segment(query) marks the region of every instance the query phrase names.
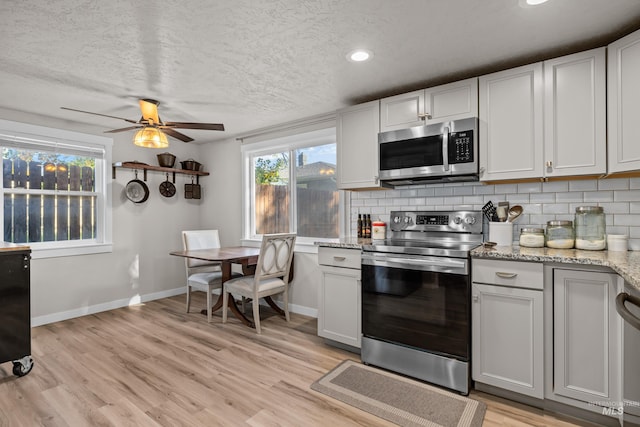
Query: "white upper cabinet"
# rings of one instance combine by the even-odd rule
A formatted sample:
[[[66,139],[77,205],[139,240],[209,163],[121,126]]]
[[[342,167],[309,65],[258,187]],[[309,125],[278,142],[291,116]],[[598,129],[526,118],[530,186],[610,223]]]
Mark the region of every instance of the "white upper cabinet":
[[[501,180],[543,177],[543,63],[536,63],[479,77],[479,107],[480,129],[479,135],[480,163],[480,180]]]
[[[478,78],[464,80],[423,90],[416,91],[385,98],[380,101],[380,131],[382,132],[401,129],[444,121],[474,117],[478,116]]]
[[[342,109],[337,112],[337,184],[339,189],[357,189],[379,187],[378,170],[378,143],[379,121],[379,101],[377,100]]]
[[[544,115],[545,119],[544,177],[569,176],[606,173],[606,68],[605,47],[549,60],[544,62],[544,78],[545,96]]]
[[[640,30],[610,44],[608,48],[608,141],[608,173],[622,172],[640,170],[640,127],[637,120],[640,116],[640,78]]]

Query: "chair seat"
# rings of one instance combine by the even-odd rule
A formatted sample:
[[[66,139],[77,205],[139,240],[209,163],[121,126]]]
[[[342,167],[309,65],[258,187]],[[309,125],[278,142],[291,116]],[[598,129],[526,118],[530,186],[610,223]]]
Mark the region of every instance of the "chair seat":
[[[249,298],[253,297],[253,287],[254,277],[250,276],[246,276],[227,281],[225,284],[225,288],[228,292],[238,294]],[[258,294],[270,295],[272,292],[276,293],[285,288],[285,282],[279,278],[271,278],[260,282],[258,288]]]
[[[207,286],[213,284],[217,281],[219,287],[221,284],[222,272],[203,272],[201,273],[197,273],[193,274],[188,277],[188,282],[193,285],[203,285]]]

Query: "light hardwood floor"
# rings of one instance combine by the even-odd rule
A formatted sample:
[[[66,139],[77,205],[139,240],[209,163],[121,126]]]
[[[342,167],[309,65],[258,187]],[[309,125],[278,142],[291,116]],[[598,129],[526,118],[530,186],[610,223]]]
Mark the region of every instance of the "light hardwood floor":
[[[288,324],[268,308],[262,307],[263,333],[261,337],[232,317],[225,326],[218,311],[211,324],[195,310],[204,306],[204,293],[196,292],[192,301],[192,313],[186,314],[183,295],[34,328],[32,332],[32,354],[36,365],[31,373],[19,379],[11,374],[12,363],[0,364],[0,426],[251,426],[388,426],[392,424],[311,390],[312,383],[345,359],[360,360],[357,355],[327,345],[317,336],[315,319],[293,314]],[[471,396],[488,403],[484,426],[563,426],[578,425],[565,418],[474,391]]]

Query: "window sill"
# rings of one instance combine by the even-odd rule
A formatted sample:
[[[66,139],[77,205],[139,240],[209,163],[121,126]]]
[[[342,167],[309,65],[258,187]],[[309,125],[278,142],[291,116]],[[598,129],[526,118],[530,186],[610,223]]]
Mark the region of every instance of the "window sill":
[[[57,248],[32,246],[27,243],[26,245],[31,247],[32,253],[31,255],[32,259],[37,259],[52,258],[70,256],[77,256],[104,253],[109,253],[113,252],[112,243],[86,245],[70,246],[62,248]]]
[[[303,253],[312,253],[317,254],[318,250],[318,246],[313,242],[302,242],[296,241],[294,252]],[[254,247],[260,247],[261,243],[261,239],[241,239],[241,246]]]

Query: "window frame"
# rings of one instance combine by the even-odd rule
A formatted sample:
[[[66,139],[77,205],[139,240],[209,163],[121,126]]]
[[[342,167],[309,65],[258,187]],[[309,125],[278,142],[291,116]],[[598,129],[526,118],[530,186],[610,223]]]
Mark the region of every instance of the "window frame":
[[[111,166],[113,139],[105,137],[46,127],[4,120],[0,119],[0,147],[14,148],[38,151],[56,152],[56,150],[71,151],[78,155],[88,155],[95,158],[95,179],[93,192],[74,192],[72,196],[95,195],[96,199],[96,238],[79,240],[69,240],[50,242],[32,242],[16,243],[16,245],[29,246],[32,251],[32,258],[36,259],[112,252],[112,198],[108,183],[109,171]],[[6,194],[56,194],[57,190],[8,190],[2,186],[2,200]],[[0,210],[0,223],[4,224],[4,210]]]
[[[261,240],[263,236],[255,233],[255,173],[253,161],[256,157],[283,152],[289,153],[289,194],[291,203],[289,209],[289,225],[293,230],[297,230],[297,207],[295,167],[296,158],[295,151],[301,149],[333,143],[337,144],[336,137],[336,128],[334,126],[322,129],[307,131],[302,130],[283,137],[276,137],[249,144],[243,144],[241,148],[242,155],[243,217],[242,244],[255,247]],[[345,208],[348,203],[346,192],[339,190],[339,234],[338,238],[300,237],[296,238],[296,245],[299,251],[304,247],[315,247],[315,242],[338,242],[343,237],[347,218]],[[304,251],[315,252],[315,250],[302,250]]]

